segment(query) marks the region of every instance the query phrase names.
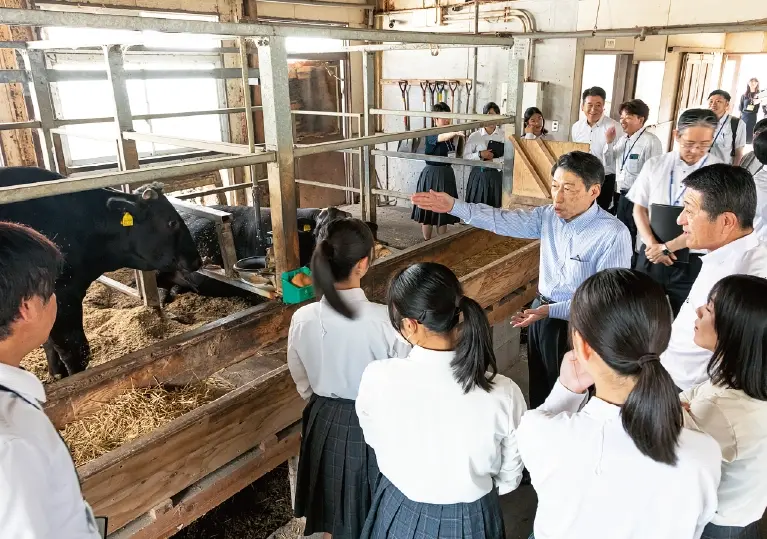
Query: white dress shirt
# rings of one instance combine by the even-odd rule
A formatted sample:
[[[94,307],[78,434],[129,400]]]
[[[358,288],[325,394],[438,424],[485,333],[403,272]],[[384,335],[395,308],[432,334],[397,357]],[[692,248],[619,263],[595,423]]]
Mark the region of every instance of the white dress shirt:
[[[732,152],[733,134],[731,123],[731,114],[725,114],[719,121],[715,136],[714,142],[709,153],[718,157],[723,163],[732,164],[733,160]],[[735,135],[735,150],[745,148],[747,141],[746,124],[742,120],[738,119],[738,126]]]
[[[652,218],[652,204],[683,206],[683,196],[686,189],[682,182],[693,172],[702,167],[721,162],[715,155],[708,154],[692,165],[686,164],[680,157],[679,152],[673,151],[648,160],[626,196],[635,204],[648,209],[650,218]],[[705,251],[691,250],[692,253],[705,253]]]
[[[761,242],[767,243],[767,168],[763,166],[753,175],[755,182],[757,193],[757,209],[754,224],[754,229]]]
[[[490,141],[494,141],[504,143],[505,138],[503,130],[497,126],[491,135],[483,128],[474,132],[469,135],[464,153],[464,158],[472,160],[481,160],[480,152],[487,150]],[[492,160],[495,162],[502,162],[503,158],[499,157]]]
[[[410,500],[421,503],[440,504],[468,503],[476,501],[491,491],[494,484],[502,495],[515,489],[521,481],[523,466],[518,452],[515,431],[526,406],[521,390],[512,380],[500,375],[496,376],[490,393],[476,387],[466,395],[455,379],[451,365],[456,352],[440,352],[414,347],[408,358],[377,361],[368,366],[363,376],[356,404],[357,412],[366,442],[375,450],[380,471]]]
[[[339,295],[356,313],[356,319],[349,320],[335,311],[324,298],[317,302],[301,307],[292,317],[288,338],[287,359],[289,368],[300,395],[306,400],[314,393],[320,396],[355,400],[363,372],[368,364],[375,360],[393,357],[405,357],[411,347],[391,325],[386,306],[368,301],[363,291],[359,288],[339,291]]]
[[[722,456],[722,476],[718,491],[718,508],[712,523],[721,526],[746,526],[761,519],[767,505],[767,411],[767,402],[749,397],[743,391],[714,385],[709,380],[681,394],[682,401],[690,403],[690,414],[685,414],[686,425],[697,428],[713,437],[720,445]]]
[[[574,124],[571,131],[571,137],[573,142],[590,144],[590,153],[600,159],[604,166],[606,175],[615,174],[616,172],[614,161],[605,159],[604,149],[607,144],[606,135],[607,128],[615,127],[616,133],[616,139],[623,137],[624,134],[621,125],[604,114],[601,119],[592,127],[588,123],[586,119],[582,119]]]
[[[548,133],[537,136],[535,134],[531,133],[525,133],[525,134],[523,138],[527,140],[534,140],[538,139],[545,140],[550,140],[550,137]]]
[[[581,408],[587,394],[573,394],[558,381],[544,405],[524,414],[517,434],[520,453],[538,496],[538,506],[534,524],[534,536],[538,539],[697,539],[715,513],[721,468],[721,457],[718,445],[710,436],[686,428],[680,434],[675,467],[660,463],[642,454],[623,428],[620,407],[594,397]]]
[[[9,539],[99,539],[100,535],[90,508],[83,498],[74,464],[68,449],[41,407],[46,399],[43,385],[34,375],[21,369],[0,363],[0,385],[12,391],[0,390],[0,538]]]
[[[647,161],[651,158],[659,156],[663,154],[661,140],[646,128],[642,128],[631,136],[625,135],[604,146],[604,162],[611,163],[616,171],[616,184],[619,191],[630,189]]]
[[[711,352],[697,346],[694,342],[694,323],[697,318],[696,309],[707,303],[709,294],[714,285],[724,277],[735,274],[747,274],[767,278],[767,246],[758,241],[756,234],[752,233],[711,252],[701,258],[702,268],[692,287],[689,295],[673,323],[671,338],[667,349],[661,356],[661,361],[674,380],[677,386],[684,391],[708,379],[707,366],[711,356]]]

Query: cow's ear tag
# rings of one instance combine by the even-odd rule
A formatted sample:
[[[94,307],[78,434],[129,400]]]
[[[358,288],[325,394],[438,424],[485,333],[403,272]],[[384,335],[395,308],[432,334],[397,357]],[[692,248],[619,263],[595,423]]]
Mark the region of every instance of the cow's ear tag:
[[[305,231],[306,232],[311,231],[311,225],[307,224],[304,224],[303,227],[303,231]]]
[[[126,212],[125,212],[121,220],[121,225],[124,227],[131,227],[134,225],[134,221],[133,217],[130,213]]]

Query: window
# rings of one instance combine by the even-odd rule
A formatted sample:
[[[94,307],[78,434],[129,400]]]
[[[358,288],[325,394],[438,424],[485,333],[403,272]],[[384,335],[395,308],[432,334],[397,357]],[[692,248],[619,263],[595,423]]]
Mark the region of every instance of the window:
[[[581,94],[586,89],[596,86],[603,88],[606,91],[605,114],[609,115],[612,107],[613,91],[617,59],[617,55],[605,54],[585,54],[584,63]]]
[[[157,79],[130,79],[127,84],[132,115],[192,111],[221,108],[226,104],[224,81],[212,78],[184,78],[180,74],[179,78]],[[44,38],[67,45],[104,43],[139,44],[147,46],[198,50],[222,46],[219,39],[206,36],[173,35],[150,31],[142,32],[53,27],[44,29]],[[69,119],[108,117],[113,116],[113,97],[108,81],[61,81],[53,84],[54,108],[58,118]],[[107,162],[116,160],[116,144],[108,140],[94,140],[94,138],[112,136],[115,128],[113,122],[67,126],[67,133],[85,135],[63,137],[65,154],[69,166]],[[192,117],[134,120],[134,129],[138,132],[219,141],[223,140],[228,127],[226,115],[207,115]],[[206,70],[222,67],[220,54],[202,52],[184,54],[163,55],[139,54],[125,54],[125,69],[169,72],[187,70]],[[105,71],[105,63],[103,53],[66,53],[48,54],[49,68],[58,71]],[[180,147],[138,141],[137,148],[141,157],[181,153],[186,150]],[[129,11],[130,15],[206,20],[218,20],[215,16],[188,14]],[[96,9],[100,13],[107,11],[125,14],[126,10]]]
[[[648,106],[650,110],[649,116],[647,120],[647,125],[654,125],[658,123],[659,113],[659,109],[661,105],[663,80],[665,69],[665,61],[640,61],[638,66],[636,84],[635,97],[645,102]]]

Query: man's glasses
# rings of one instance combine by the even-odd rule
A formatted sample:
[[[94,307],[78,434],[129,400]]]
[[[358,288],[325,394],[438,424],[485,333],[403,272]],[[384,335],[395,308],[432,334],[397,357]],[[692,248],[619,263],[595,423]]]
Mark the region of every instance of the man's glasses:
[[[702,151],[708,151],[711,147],[714,141],[709,141],[701,143],[695,142],[690,141],[680,140],[680,147],[686,150],[691,150],[696,149]]]

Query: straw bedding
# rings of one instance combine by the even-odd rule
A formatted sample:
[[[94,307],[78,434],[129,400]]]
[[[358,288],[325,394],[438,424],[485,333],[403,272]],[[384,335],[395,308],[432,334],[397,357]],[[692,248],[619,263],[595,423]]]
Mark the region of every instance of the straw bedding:
[[[472,272],[527,245],[531,240],[527,240],[514,238],[506,238],[491,247],[472,256],[455,265],[451,268],[459,278]]]

